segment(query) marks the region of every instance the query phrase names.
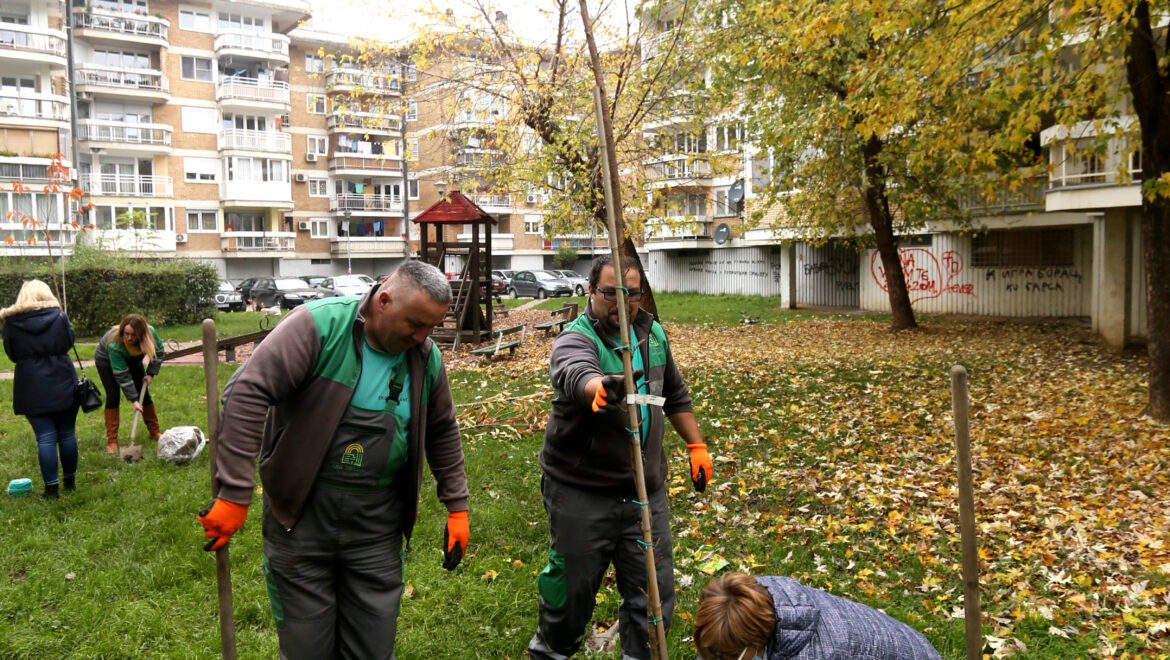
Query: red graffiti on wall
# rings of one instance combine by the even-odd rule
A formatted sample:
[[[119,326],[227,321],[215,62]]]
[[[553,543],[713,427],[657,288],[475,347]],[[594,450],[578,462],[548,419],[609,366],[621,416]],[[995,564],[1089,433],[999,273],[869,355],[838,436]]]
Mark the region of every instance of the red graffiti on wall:
[[[898,251],[911,303],[920,300],[939,297],[944,293],[950,293],[974,296],[973,284],[959,284],[953,282],[962,272],[964,265],[961,254],[952,250],[944,251],[941,264],[932,252],[925,248],[904,248]],[[876,284],[884,291],[888,291],[884,267],[881,262],[879,253],[875,249],[871,256],[871,274]]]

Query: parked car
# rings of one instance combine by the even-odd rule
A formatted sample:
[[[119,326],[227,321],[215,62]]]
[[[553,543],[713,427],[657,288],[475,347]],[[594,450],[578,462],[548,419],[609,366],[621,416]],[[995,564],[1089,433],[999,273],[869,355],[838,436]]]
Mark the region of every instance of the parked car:
[[[255,277],[251,277],[243,280],[236,285],[236,289],[240,294],[242,299],[246,304],[251,296],[251,288],[259,278]]]
[[[324,278],[320,283],[316,285],[316,288],[334,291],[336,295],[363,295],[376,283],[374,279],[364,274],[355,274],[353,275],[341,275],[329,278]]]
[[[327,279],[327,276],[304,276],[299,278],[304,280],[308,283],[310,287],[315,287],[320,286],[323,281]]]
[[[323,297],[330,297],[337,294],[321,289],[315,289],[309,286],[304,280],[297,278],[257,278],[250,291],[251,297],[255,302],[258,308],[262,305],[269,308],[278,306],[286,310],[291,309],[308,301]]]
[[[245,307],[245,303],[241,295],[232,284],[226,281],[220,281],[217,291],[214,296],[214,304],[217,309],[224,311],[243,311]]]
[[[559,275],[571,283],[575,295],[580,296],[584,295],[588,289],[588,279],[575,271],[562,269],[549,271]]]
[[[503,296],[508,290],[508,284],[506,279],[501,275],[497,274],[497,271],[493,271],[491,275],[492,280],[491,285],[491,293],[494,295]]]
[[[518,271],[512,279],[509,293],[514,297],[532,297],[541,298],[563,296],[571,296],[573,292],[573,286],[566,280],[549,271],[540,270],[532,271]]]

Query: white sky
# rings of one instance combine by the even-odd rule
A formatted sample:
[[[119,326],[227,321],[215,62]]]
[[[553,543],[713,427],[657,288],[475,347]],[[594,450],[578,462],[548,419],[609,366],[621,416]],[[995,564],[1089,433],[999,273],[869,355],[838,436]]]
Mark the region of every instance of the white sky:
[[[393,42],[411,38],[426,21],[426,13],[443,12],[450,7],[458,18],[476,16],[475,0],[311,0],[313,15],[312,24],[315,29],[346,35],[378,39]],[[537,43],[550,41],[555,37],[556,29],[555,16],[548,16],[539,9],[546,6],[551,13],[556,6],[546,0],[482,0],[483,4],[490,7],[490,15],[494,16],[497,9],[506,12],[511,29],[526,40]],[[628,0],[617,0],[605,8],[606,18],[615,18],[623,24],[625,7]],[[578,20],[574,22],[573,33],[575,38],[584,39]],[[572,13],[575,18],[578,13],[578,3],[571,0]],[[590,12],[598,11],[596,2],[589,2]],[[483,18],[475,18],[471,25],[483,25]]]

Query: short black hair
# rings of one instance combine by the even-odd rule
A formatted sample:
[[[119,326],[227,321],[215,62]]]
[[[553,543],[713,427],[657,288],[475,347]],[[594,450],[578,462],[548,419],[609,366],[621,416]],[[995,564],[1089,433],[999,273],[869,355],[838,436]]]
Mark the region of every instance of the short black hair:
[[[604,254],[594,259],[588,277],[588,284],[591,289],[595,289],[600,277],[601,270],[606,266],[612,266],[612,254]],[[645,281],[645,275],[639,258],[635,255],[630,255],[626,254],[622,256],[622,263],[626,271],[633,269],[637,270],[643,282]]]

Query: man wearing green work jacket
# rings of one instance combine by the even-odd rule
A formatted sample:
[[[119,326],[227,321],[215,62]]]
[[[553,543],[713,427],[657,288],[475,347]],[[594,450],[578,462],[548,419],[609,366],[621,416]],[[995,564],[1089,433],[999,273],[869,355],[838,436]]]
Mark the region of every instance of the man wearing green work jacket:
[[[540,459],[543,472],[541,486],[550,532],[549,563],[539,576],[539,625],[527,648],[530,657],[538,660],[567,658],[580,649],[592,613],[598,588],[610,563],[614,564],[620,596],[619,632],[623,659],[649,658],[645,560],[641,527],[641,503],[637,499],[629,445],[630,432],[625,404],[616,276],[610,256],[595,259],[589,275],[589,302],[584,313],[566,327],[553,343],[550,373],[555,394]],[[712,464],[694,415],[687,388],[675,364],[664,331],[648,312],[638,308],[642,293],[642,270],[633,256],[623,258],[628,299],[633,368],[638,392],[664,398],[660,405],[637,403],[648,502],[653,516],[652,537],[663,621],[669,626],[674,605],[673,567],[665,484],[667,463],[663,442],[665,418],[669,420],[690,452],[691,476],[696,489],[702,491],[711,476]]]
[[[270,333],[225,388],[223,418],[216,458],[220,488],[216,501],[199,515],[209,541],[204,549],[220,548],[245,521],[254,488],[253,473],[257,455],[264,497],[262,517],[265,572],[282,658],[393,658],[402,583],[402,549],[415,523],[424,455],[437,483],[437,495],[449,512],[443,535],[444,567],[454,569],[468,545],[468,496],[461,439],[445,368],[439,350],[427,336],[444,318],[451,296],[449,284],[438,268],[413,260],[400,267],[384,283],[361,296],[326,298],[299,306]]]

